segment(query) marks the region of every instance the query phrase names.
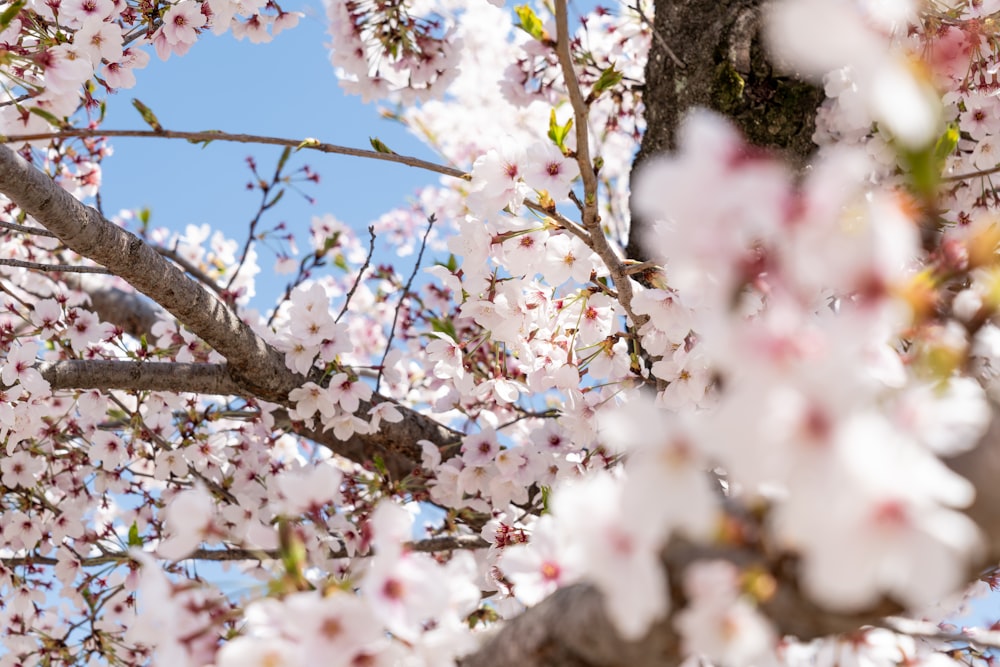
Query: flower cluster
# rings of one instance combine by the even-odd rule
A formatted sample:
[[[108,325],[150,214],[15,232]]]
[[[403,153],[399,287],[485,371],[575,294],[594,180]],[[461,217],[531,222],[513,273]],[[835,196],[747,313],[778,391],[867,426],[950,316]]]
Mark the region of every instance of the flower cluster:
[[[408,106],[398,117],[467,174],[422,190],[410,207],[385,214],[373,225],[371,247],[332,215],[314,217],[300,243],[281,226],[241,245],[204,225],[173,233],[121,216],[211,300],[213,313],[191,315],[168,296],[159,299],[176,314],[150,311],[126,283],[85,261],[12,202],[4,204],[0,304],[0,591],[4,597],[1,665],[109,662],[195,666],[333,664],[449,665],[480,649],[482,630],[578,583],[594,587],[617,634],[638,642],[658,623],[671,625],[683,655],[718,666],[959,663],[955,647],[865,627],[848,639],[783,636],[789,626],[769,614],[778,595],[801,595],[829,616],[863,614],[886,601],[925,619],[942,619],[981,556],[985,540],[966,511],[977,490],[941,460],[974,449],[992,417],[989,398],[1000,395],[999,261],[993,186],[996,75],[993,1],[940,4],[782,0],[763,17],[776,60],[827,86],[816,139],[824,147],[803,173],[749,145],[723,117],[698,109],[686,116],[675,153],[650,160],[629,180],[631,159],[643,126],[640,99],[651,8],[641,3],[618,14],[598,8],[568,29],[563,0],[556,11],[478,2],[328,2],[335,65],[347,89]],[[156,4],[92,1],[24,4],[0,32],[8,95],[28,95],[0,111],[0,134],[49,129],[93,102],[94,81],[110,90],[130,85],[150,46],[163,58],[186,53],[206,29],[262,42],[297,19],[271,2],[189,1]],[[56,141],[38,163],[78,199],[96,194],[106,144],[89,138],[82,152]],[[291,276],[281,301],[263,312],[251,308],[260,267],[254,239],[281,241],[277,272]],[[622,258],[630,205],[648,222],[643,264]],[[416,263],[408,276],[376,249],[377,233]],[[265,373],[236,363],[245,348],[278,361]],[[201,566],[222,561],[226,574]]]
[[[389,2],[362,1],[326,2],[334,48],[331,57],[332,63],[338,68],[342,87],[359,94],[366,100],[397,95],[404,102],[429,99],[444,92],[457,74],[455,64],[464,43],[456,37],[454,22],[436,11],[424,15],[410,5],[418,4],[407,0],[393,0]]]

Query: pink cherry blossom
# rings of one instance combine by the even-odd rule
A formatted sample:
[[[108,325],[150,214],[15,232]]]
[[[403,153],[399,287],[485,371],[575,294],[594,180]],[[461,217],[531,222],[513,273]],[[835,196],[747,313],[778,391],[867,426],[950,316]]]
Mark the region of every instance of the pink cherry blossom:
[[[558,543],[551,516],[546,514],[536,523],[532,539],[529,544],[517,545],[504,549],[501,562],[501,569],[514,585],[513,595],[526,605],[531,606],[538,603],[558,588],[572,583],[579,577],[579,573],[572,571],[573,564],[560,558],[564,547]]]
[[[169,532],[169,537],[158,545],[157,552],[161,557],[177,560],[186,556],[192,551],[214,531],[214,504],[210,495],[203,487],[198,486],[177,495],[166,508],[165,513],[166,526]]]
[[[330,464],[320,463],[306,470],[286,471],[277,478],[277,485],[285,499],[285,505],[289,514],[317,512],[328,504],[336,502],[339,497],[339,489],[343,475]]]
[[[152,40],[157,53],[161,60],[167,60],[172,53],[182,57],[198,39],[198,30],[206,24],[206,18],[200,9],[200,4],[187,0],[173,4],[163,17],[163,23],[153,36]]]
[[[338,373],[331,378],[327,394],[331,401],[338,403],[345,412],[352,414],[358,410],[361,401],[368,401],[372,395],[372,387],[357,379],[350,379],[346,373]]]
[[[0,471],[2,471],[2,482],[4,486],[12,488],[19,486],[26,488],[34,486],[35,482],[45,468],[44,460],[25,451],[18,451],[6,456],[0,462]]]
[[[0,379],[4,384],[9,386],[17,382],[27,391],[34,395],[43,396],[49,393],[49,384],[35,368],[38,346],[33,343],[13,346],[9,351],[0,374]]]

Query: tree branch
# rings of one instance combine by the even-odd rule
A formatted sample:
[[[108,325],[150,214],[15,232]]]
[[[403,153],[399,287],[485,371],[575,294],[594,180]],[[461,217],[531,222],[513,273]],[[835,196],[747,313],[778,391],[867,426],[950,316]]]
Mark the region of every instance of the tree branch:
[[[761,603],[762,610],[774,624],[779,636],[794,636],[804,640],[852,631],[900,611],[900,606],[886,599],[871,609],[851,614],[832,613],[815,604],[799,590],[794,563],[789,557],[767,558],[752,546],[698,545],[674,539],[663,552],[662,563],[668,574],[669,587],[665,592],[647,591],[647,595],[666,594],[670,600],[671,615],[654,623],[642,639],[632,642],[621,639],[607,615],[601,593],[591,586],[580,584],[561,589],[539,604],[506,623],[473,654],[461,661],[461,667],[612,667],[619,665],[646,667],[677,666],[684,660],[680,639],[673,627],[671,616],[686,605],[682,588],[683,572],[696,561],[724,559],[742,568],[759,568],[775,577],[774,593]]]
[[[71,360],[39,364],[38,370],[53,390],[76,389],[89,389],[191,393],[215,395],[240,395],[251,397],[240,384],[234,381],[226,365],[203,363],[154,362],[142,362],[107,360]]]
[[[152,302],[135,292],[128,292],[119,288],[90,286],[80,283],[70,286],[86,292],[90,299],[90,308],[102,321],[110,323],[118,327],[127,334],[137,339],[145,334],[149,334],[158,320],[164,317],[165,313]]]
[[[78,273],[101,274],[108,275],[111,273],[107,268],[97,266],[79,265],[49,264],[14,259],[0,258],[0,266],[8,266],[16,268],[21,268],[38,271],[62,273]]]
[[[680,640],[668,622],[662,621],[654,624],[646,638],[637,642],[627,642],[620,638],[606,615],[601,594],[592,587],[580,584],[561,589],[539,604],[507,622],[473,654],[460,660],[461,667],[618,667],[622,665],[633,667],[660,667],[680,664]]]
[[[977,491],[972,505],[966,512],[981,529],[987,540],[986,553],[980,566],[985,567],[997,564],[1000,560],[1000,486],[997,482],[1000,477],[1000,419],[998,419],[998,408],[994,405],[994,416],[987,432],[976,448],[944,461],[951,469],[971,482]]]
[[[227,364],[164,362],[145,362],[118,360],[68,360],[41,364],[37,368],[53,390],[82,389],[177,392],[258,398],[235,378]],[[277,426],[311,440],[352,461],[362,464],[370,463],[377,454],[383,459],[395,479],[407,476],[420,466],[421,450],[417,441],[428,440],[443,448],[445,453],[458,442],[460,436],[417,412],[395,404],[405,417],[402,421],[394,423],[382,422],[380,433],[356,434],[346,440],[337,439],[331,431],[318,430],[292,420],[285,409],[274,410],[273,414]],[[362,402],[359,412],[364,415],[372,406],[386,399],[376,395],[374,402]]]
[[[461,550],[471,550],[487,548],[489,544],[479,537],[474,535],[433,537],[404,543],[403,547],[413,552],[432,553]],[[195,560],[221,562],[228,561],[250,561],[277,560],[282,557],[277,550],[267,550],[231,547],[213,549],[199,548],[181,560]],[[0,565],[11,567],[27,565],[41,565],[54,566],[60,564],[58,559],[46,556],[18,556],[14,557],[0,558]],[[133,560],[128,552],[117,552],[82,558],[78,561],[82,567],[92,567]],[[329,553],[330,558],[346,558],[351,557],[346,548],[342,547]]]
[[[588,105],[582,94],[576,74],[570,49],[570,38],[568,26],[567,0],[556,0],[554,5],[557,36],[556,51],[568,94],[574,114],[574,127],[576,138],[576,158],[580,171],[584,189],[583,225],[591,235],[595,234],[593,229],[597,222],[597,197],[598,185],[596,172],[590,155],[589,138],[589,112]]]
[[[604,233],[598,213],[598,186],[597,175],[589,149],[589,115],[588,102],[583,97],[575,71],[571,53],[566,0],[555,0],[555,17],[557,33],[556,51],[574,114],[574,124],[576,135],[576,158],[581,174],[584,190],[583,215],[583,226],[588,236],[585,242],[601,259],[609,271],[618,293],[618,299],[635,328],[641,327],[649,318],[644,315],[636,316],[631,307],[633,292],[632,285],[624,270],[623,259],[610,243]]]
[[[13,144],[50,139],[108,137],[154,138],[183,139],[193,143],[209,143],[214,141],[285,146],[297,149],[306,149],[331,154],[337,154],[391,162],[405,165],[457,178],[466,178],[466,173],[461,170],[408,156],[354,148],[325,143],[309,138],[302,140],[246,134],[234,134],[215,130],[194,132],[165,130],[120,130],[69,128],[53,132],[7,136],[0,138],[5,144]]]
[[[231,383],[240,389],[237,393],[288,406],[288,393],[305,382],[306,378],[289,370],[284,363],[284,355],[265,342],[227,306],[137,236],[107,221],[94,209],[84,205],[6,146],[0,146],[0,191],[75,252],[104,266],[160,305],[228,360],[224,369]],[[418,440],[425,439],[443,447],[456,442],[457,435],[431,419],[414,411],[403,408],[405,418],[399,423],[384,423],[379,433],[353,438],[368,452],[389,451],[398,464],[389,468],[393,474],[406,473],[419,466],[421,451]],[[223,386],[221,378],[211,380],[213,388]],[[360,409],[367,410],[372,406],[367,404]]]

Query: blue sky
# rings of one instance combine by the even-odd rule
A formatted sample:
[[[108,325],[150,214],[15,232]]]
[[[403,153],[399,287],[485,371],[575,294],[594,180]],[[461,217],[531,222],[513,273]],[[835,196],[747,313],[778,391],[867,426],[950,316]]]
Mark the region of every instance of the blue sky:
[[[369,149],[369,136],[376,136],[397,152],[435,160],[435,155],[397,123],[381,118],[377,107],[341,92],[328,57],[325,13],[320,0],[283,4],[283,8],[306,13],[299,25],[264,45],[238,41],[229,34],[217,37],[206,32],[186,56],[162,62],[154,54],[147,69],[137,71],[138,86],[110,96],[104,129],[148,129],[130,102],[136,97],[152,109],[165,128],[175,130],[217,130],[295,138],[314,137],[327,142]],[[259,201],[259,192],[248,192],[245,187],[251,175],[244,158],[254,155],[263,174],[271,174],[282,149],[258,145],[214,143],[205,148],[180,140],[114,138],[114,154],[105,161],[101,204],[109,216],[124,208],[150,207],[153,225],[182,230],[186,224],[208,224],[242,243]],[[308,164],[321,175],[320,185],[304,184],[305,192],[316,199],[315,205],[289,191],[261,225],[270,228],[282,220],[305,241],[311,215],[330,213],[361,232],[379,215],[404,203],[418,186],[437,182],[437,175],[400,165],[304,151],[293,156],[290,167]],[[267,308],[284,287],[286,278],[266,280],[274,255],[259,247],[258,308]]]

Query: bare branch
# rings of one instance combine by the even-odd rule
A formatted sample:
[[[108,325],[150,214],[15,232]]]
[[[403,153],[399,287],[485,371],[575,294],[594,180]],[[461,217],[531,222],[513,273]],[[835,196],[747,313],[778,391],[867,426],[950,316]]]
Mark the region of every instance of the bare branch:
[[[944,176],[941,179],[942,182],[954,182],[985,177],[1000,172],[1000,164],[994,167],[970,172]]]
[[[585,244],[590,245],[590,235],[580,225],[564,216],[556,211],[550,211],[539,204],[526,198],[523,202],[526,207],[551,219],[556,222],[559,226],[581,239]]]
[[[41,364],[38,368],[53,390],[86,389],[177,392],[257,398],[245,385],[236,379],[230,367],[225,364],[99,360],[68,360]],[[361,464],[369,463],[377,455],[384,460],[391,474],[398,479],[408,475],[420,466],[421,454],[417,441],[428,440],[444,448],[446,453],[459,442],[460,436],[423,415],[394,403],[404,415],[403,421],[393,423],[383,422],[379,433],[354,435],[345,441],[335,437],[332,431],[323,431],[292,420],[285,409],[277,409],[272,413],[277,427],[300,435],[328,448],[334,453]],[[386,400],[377,395],[372,403],[362,402],[358,414],[364,415],[376,404]]]
[[[38,370],[53,390],[70,389],[88,389],[172,392],[181,393],[187,392],[214,395],[247,395],[245,389],[232,378],[226,365],[203,363],[154,362],[142,362],[107,360],[70,360],[39,364]]]
[[[570,51],[568,21],[566,0],[555,0],[555,16],[557,32],[556,50],[567,90],[574,113],[574,128],[576,136],[576,160],[580,170],[583,183],[585,203],[583,214],[584,227],[592,234],[597,222],[597,198],[598,184],[596,174],[590,154],[589,139],[589,110],[580,88]]]
[[[362,279],[365,272],[368,268],[374,253],[376,238],[374,226],[368,226],[369,240],[369,248],[364,262],[358,272],[357,277],[346,295],[345,300],[340,312],[336,317],[335,322],[339,322],[347,311],[350,303]]]
[[[608,618],[601,593],[589,585],[579,584],[559,590],[544,601],[503,625],[477,652],[461,661],[461,667],[613,667],[619,665],[646,667],[677,666],[683,661],[684,655],[670,616],[654,623],[642,639],[629,642],[621,638]],[[885,600],[875,608],[856,614],[834,614],[820,608],[799,591],[793,568],[787,567],[782,560],[770,562],[750,547],[702,546],[674,540],[663,556],[663,563],[668,573],[669,589],[661,592],[647,591],[648,595],[666,595],[671,601],[671,614],[681,610],[685,603],[681,585],[685,569],[697,560],[724,559],[743,567],[765,567],[775,575],[775,594],[760,606],[775,624],[779,634],[795,636],[803,640],[850,631],[876,622],[882,617],[899,612],[899,606]]]
[[[209,549],[199,548],[181,560],[194,560],[219,562],[230,561],[253,561],[276,560],[282,558],[277,550],[266,550],[231,547]],[[480,537],[473,535],[463,536],[443,536],[403,543],[404,548],[414,552],[433,553],[461,550],[473,550],[486,548],[490,545]],[[81,567],[93,567],[133,560],[128,552],[113,552],[79,559]],[[15,567],[26,565],[41,565],[54,566],[59,564],[58,559],[46,556],[20,556],[16,557],[0,558],[0,566]],[[332,558],[347,558],[351,555],[342,547],[328,554]],[[369,552],[366,556],[374,555],[374,552]]]
[[[686,66],[669,46],[664,38],[655,28],[653,23],[643,11],[641,5],[641,0],[637,0],[634,6],[628,5],[629,9],[636,12],[642,22],[648,26],[653,36],[664,51],[671,59],[678,68],[684,69]]]
[[[288,372],[281,354],[269,346],[229,308],[138,237],[104,219],[96,210],[85,206],[4,145],[0,150],[0,190],[38,222],[57,235],[71,250],[104,266],[162,306],[229,361],[231,370],[246,387],[265,400],[280,401],[303,380]]]
[[[680,664],[680,639],[666,621],[654,624],[646,638],[637,642],[628,642],[620,638],[606,615],[601,594],[588,585],[575,585],[560,590],[539,604],[509,621],[474,653],[460,661],[461,667],[616,667],[622,665],[633,667],[658,667]]]
[[[1000,649],[1000,633],[995,630],[985,630],[978,628],[973,628],[969,631],[953,632],[947,632],[943,630],[935,623],[923,620],[918,620],[900,617],[890,617],[883,621],[882,626],[899,633],[939,642],[964,644],[979,649]]]
[[[53,264],[47,264],[14,259],[0,258],[0,266],[5,266],[50,272],[77,273],[85,273],[111,275],[111,272],[103,267],[96,266]]]
[[[23,233],[52,238],[56,236],[43,228],[37,228],[19,224],[0,221],[0,228],[2,228]]]
[[[412,284],[419,270],[426,247],[428,237],[436,220],[435,214],[431,214],[428,220],[428,224],[422,239],[421,246],[410,276],[402,290],[399,303],[395,311],[390,331],[382,358],[378,368],[375,391],[379,390],[383,374],[385,362],[388,355],[394,338],[399,317],[404,302],[407,298],[412,288]]]
[[[88,293],[91,303],[90,310],[96,313],[101,320],[118,326],[126,333],[136,338],[149,334],[157,321],[166,314],[152,302],[138,293],[111,287],[88,287],[80,284],[79,288]]]
[[[347,147],[326,143],[313,139],[292,139],[246,134],[234,134],[215,130],[191,132],[164,130],[160,131],[146,130],[120,130],[67,128],[56,132],[16,135],[2,137],[2,141],[7,144],[19,144],[24,142],[67,138],[116,137],[183,139],[193,143],[207,143],[216,141],[285,146],[297,149],[307,149],[325,153],[351,156],[397,163],[457,178],[466,178],[466,173],[461,170],[408,156]]]

